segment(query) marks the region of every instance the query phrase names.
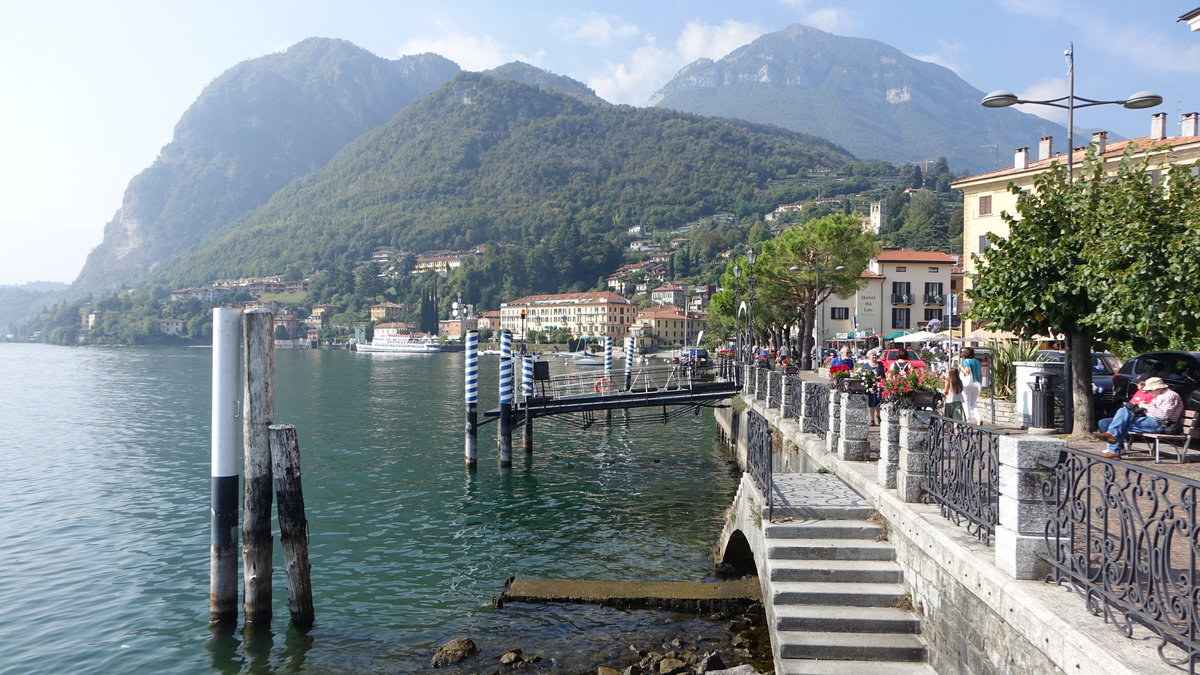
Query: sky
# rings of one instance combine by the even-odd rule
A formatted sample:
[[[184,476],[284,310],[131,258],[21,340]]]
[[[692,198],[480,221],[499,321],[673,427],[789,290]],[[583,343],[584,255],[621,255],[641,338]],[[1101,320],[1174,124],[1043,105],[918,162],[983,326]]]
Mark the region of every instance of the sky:
[[[717,59],[760,36],[799,23],[840,35],[880,40],[911,56],[947,67],[979,90],[1008,89],[1029,100],[1053,98],[1067,94],[1065,49],[1074,44],[1077,96],[1103,100],[1124,99],[1136,91],[1152,90],[1166,99],[1159,109],[1132,111],[1113,105],[1076,111],[1076,125],[1130,137],[1147,136],[1151,112],[1167,112],[1169,132],[1177,135],[1179,115],[1200,110],[1200,34],[1176,19],[1200,5],[1200,0],[927,0],[923,2],[790,0],[609,0],[602,2],[547,0],[47,0],[0,0],[0,285],[39,281],[72,282],[116,213],[129,180],[149,166],[172,137],[174,125],[207,84],[238,62],[281,51],[308,37],[342,38],[387,59],[423,52],[438,52],[468,70],[485,70],[516,59],[582,81],[610,102],[641,106],[682,67],[701,57]],[[1065,122],[1065,115],[1053,108],[1028,106],[1028,111]]]

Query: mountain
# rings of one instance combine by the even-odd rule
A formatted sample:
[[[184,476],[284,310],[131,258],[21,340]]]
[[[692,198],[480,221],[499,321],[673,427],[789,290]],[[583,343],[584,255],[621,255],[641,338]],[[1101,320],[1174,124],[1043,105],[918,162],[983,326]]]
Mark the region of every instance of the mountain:
[[[76,295],[125,287],[141,279],[158,264],[198,245],[207,235],[266,202],[281,187],[321,167],[345,145],[394,116],[400,109],[444,84],[461,70],[452,62],[433,53],[386,60],[342,40],[312,38],[296,44],[284,52],[253,59],[234,66],[208,85],[176,125],[173,138],[152,165],[131,180],[115,218],[106,226],[102,243],[92,251],[71,291]]]
[[[636,223],[652,229],[669,228],[722,211],[755,216],[793,198],[776,185],[776,179],[823,167],[837,170],[853,159],[845,151],[825,140],[779,128],[663,110],[591,103],[551,90],[477,73],[464,73],[348,146],[322,168],[286,186],[266,203],[205,242],[199,249],[163,266],[155,276],[173,285],[200,283],[223,276],[301,271],[367,259],[381,245],[416,251],[441,248],[463,249],[494,242],[531,246],[566,225],[588,234],[622,233]]]
[[[978,172],[996,169],[997,147],[1003,157],[1010,149],[1030,145],[1043,136],[1067,137],[1064,127],[1013,109],[985,109],[978,104],[984,94],[944,67],[914,59],[879,41],[837,36],[809,27],[794,25],[782,31],[764,35],[717,61],[703,58],[687,66],[649,100],[649,105],[707,115],[725,116],[776,125],[829,139],[862,158],[880,159],[895,163],[920,162],[945,156],[956,169]]]
[[[522,62],[510,62],[484,73],[496,77],[508,79],[548,89],[557,90],[589,103],[600,103],[604,101],[592,89],[583,83],[568,77],[557,75]]]

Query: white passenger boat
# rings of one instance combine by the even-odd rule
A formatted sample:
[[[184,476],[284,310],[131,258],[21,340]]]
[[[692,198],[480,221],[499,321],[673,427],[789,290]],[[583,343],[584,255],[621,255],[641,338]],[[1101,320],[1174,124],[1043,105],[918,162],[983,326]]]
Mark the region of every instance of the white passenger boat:
[[[432,353],[442,351],[439,340],[435,337],[427,337],[407,335],[387,335],[376,337],[370,342],[357,344],[356,350],[362,352],[393,352],[416,353]]]

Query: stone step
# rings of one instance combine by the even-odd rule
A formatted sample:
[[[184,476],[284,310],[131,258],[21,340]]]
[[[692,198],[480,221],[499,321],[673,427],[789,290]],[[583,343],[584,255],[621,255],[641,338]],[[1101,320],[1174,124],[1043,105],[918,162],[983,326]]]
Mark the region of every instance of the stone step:
[[[770,580],[775,581],[853,582],[898,583],[903,579],[903,570],[896,562],[869,560],[794,560],[780,559],[774,560],[770,566]]]
[[[816,519],[865,520],[875,513],[875,509],[868,505],[855,505],[821,506],[791,504],[786,501],[776,501],[773,505],[773,515],[775,523],[784,524],[781,520],[790,519],[794,521]]]
[[[777,609],[782,605],[835,605],[865,607],[893,607],[905,590],[901,584],[891,583],[805,582],[774,582],[770,583],[771,599]]]
[[[776,625],[780,631],[810,631],[823,632],[915,634],[920,632],[920,620],[914,613],[891,607],[869,607],[810,605],[787,605],[775,607]]]
[[[779,659],[778,675],[936,675],[936,671],[926,663],[886,661],[852,661],[793,659]]]
[[[875,541],[883,532],[879,526],[864,520],[810,520],[808,521],[769,524],[764,527],[764,536],[768,539],[796,539],[800,538],[821,539],[858,539]]]
[[[896,661],[919,662],[926,659],[926,646],[917,636],[909,634],[820,632],[780,631],[778,635],[780,648],[778,656],[782,659],[823,659],[849,661]],[[875,672],[872,668],[861,672]]]
[[[867,540],[827,539],[795,538],[797,539],[770,539],[766,541],[768,559],[843,560],[875,560],[889,561],[895,558],[894,547],[888,542]]]

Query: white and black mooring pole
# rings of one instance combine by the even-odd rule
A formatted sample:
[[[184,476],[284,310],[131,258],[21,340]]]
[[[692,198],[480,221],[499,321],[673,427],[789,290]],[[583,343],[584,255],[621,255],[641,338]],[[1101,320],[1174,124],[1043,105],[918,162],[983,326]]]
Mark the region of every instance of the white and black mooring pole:
[[[465,375],[464,388],[466,408],[464,457],[467,469],[474,469],[477,464],[477,445],[478,423],[477,411],[478,389],[478,354],[479,332],[471,330],[467,333],[465,348]]]
[[[533,431],[532,420],[530,412],[529,401],[533,396],[534,390],[534,360],[532,356],[527,354],[522,356],[522,389],[524,418],[522,432],[523,451],[527,454],[533,453]]]
[[[240,427],[239,415],[241,386],[239,375],[242,318],[240,309],[216,308],[213,314],[212,385],[211,400],[211,546],[210,571],[210,624],[236,624],[238,615],[238,555],[237,543],[240,461],[238,446]]]
[[[512,336],[511,332],[506,331],[501,334],[501,350],[499,368],[499,446],[500,464],[502,468],[512,467],[512,404],[514,396],[514,373],[512,347]]]

